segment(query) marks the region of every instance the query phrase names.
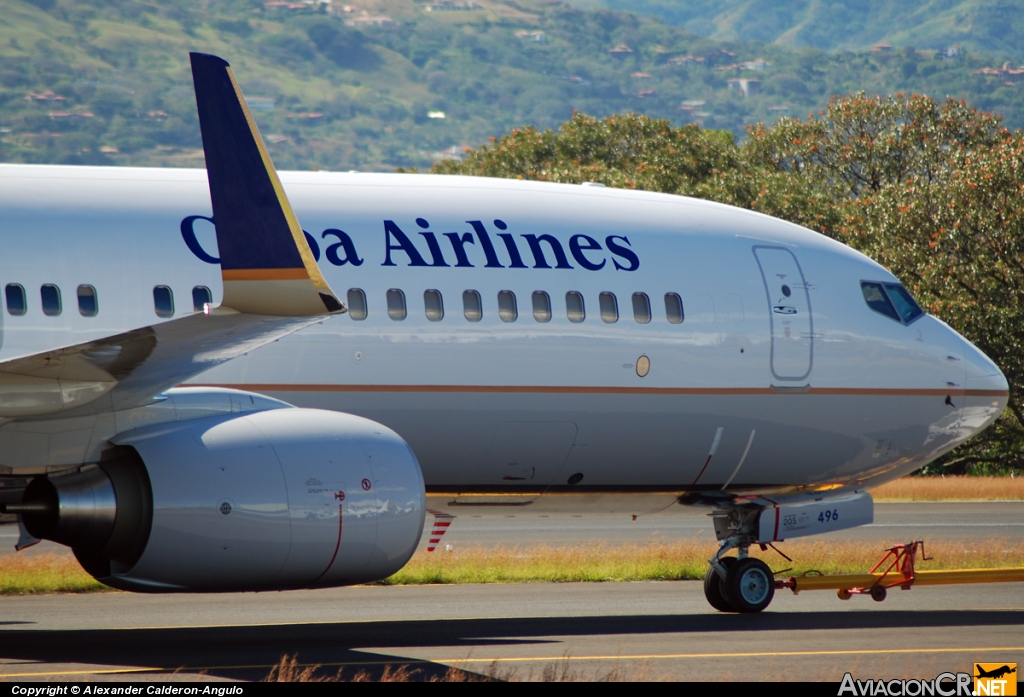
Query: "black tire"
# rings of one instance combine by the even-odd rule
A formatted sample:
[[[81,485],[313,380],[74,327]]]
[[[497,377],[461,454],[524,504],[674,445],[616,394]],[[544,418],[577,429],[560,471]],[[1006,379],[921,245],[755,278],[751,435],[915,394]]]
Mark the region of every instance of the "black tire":
[[[870,595],[873,600],[877,602],[881,602],[885,600],[887,596],[887,589],[880,585],[876,585],[871,587],[870,591]]]
[[[743,613],[751,613],[760,612],[768,606],[774,597],[774,575],[766,564],[758,559],[748,557],[737,561],[729,570],[724,586],[725,594],[735,611]]]
[[[715,609],[721,612],[737,612],[725,595],[724,582],[713,567],[709,566],[704,579],[704,590],[706,598],[711,606]],[[727,572],[739,560],[734,557],[727,557],[719,560],[722,565],[726,568]]]

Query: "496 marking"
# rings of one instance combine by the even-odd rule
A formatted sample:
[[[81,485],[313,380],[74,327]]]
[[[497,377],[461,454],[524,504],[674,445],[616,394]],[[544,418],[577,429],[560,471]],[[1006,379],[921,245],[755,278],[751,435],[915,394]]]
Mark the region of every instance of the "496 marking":
[[[838,520],[838,512],[837,508],[832,510],[826,510],[820,513],[818,517],[818,522],[825,523],[832,522]]]

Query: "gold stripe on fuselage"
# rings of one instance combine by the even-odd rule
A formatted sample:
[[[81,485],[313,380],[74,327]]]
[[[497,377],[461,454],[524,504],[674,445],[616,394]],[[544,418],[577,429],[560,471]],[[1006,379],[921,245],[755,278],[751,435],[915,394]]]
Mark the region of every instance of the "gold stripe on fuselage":
[[[922,396],[933,397],[956,396],[987,397],[1008,397],[1008,391],[1000,390],[929,389],[925,388],[868,388],[810,387],[790,392],[771,387],[757,388],[688,388],[567,386],[433,385],[364,385],[352,384],[338,385],[302,384],[191,384],[192,387],[213,387],[238,389],[256,392],[369,392],[392,393],[478,393],[541,394],[615,394],[648,395],[838,395],[865,396]]]
[[[263,281],[286,280],[309,280],[309,274],[306,268],[285,268],[283,269],[222,269],[222,277],[224,281]]]

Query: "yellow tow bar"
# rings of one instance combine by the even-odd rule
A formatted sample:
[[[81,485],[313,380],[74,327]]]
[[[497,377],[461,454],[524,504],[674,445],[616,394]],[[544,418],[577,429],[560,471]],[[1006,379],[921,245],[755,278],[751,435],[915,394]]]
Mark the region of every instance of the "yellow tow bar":
[[[813,590],[836,590],[840,598],[846,600],[856,594],[867,594],[877,601],[885,600],[887,589],[898,586],[906,590],[915,585],[938,585],[1013,582],[1024,582],[1024,568],[992,568],[953,570],[919,571],[915,570],[915,559],[919,551],[925,561],[923,541],[917,541],[904,545],[898,545],[889,549],[881,561],[867,574],[832,575],[808,574],[776,580],[776,589],[789,588],[795,593]]]

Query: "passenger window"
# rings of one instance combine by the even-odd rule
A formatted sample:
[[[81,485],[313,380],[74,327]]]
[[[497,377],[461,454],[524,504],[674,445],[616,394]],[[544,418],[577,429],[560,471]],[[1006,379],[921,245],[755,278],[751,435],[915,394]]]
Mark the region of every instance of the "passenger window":
[[[367,317],[367,308],[366,295],[362,289],[354,288],[348,290],[347,295],[348,313],[351,319],[358,321],[363,320]]]
[[[637,323],[645,324],[651,322],[651,310],[649,298],[645,293],[633,293],[632,300],[634,316]]]
[[[666,316],[669,323],[676,324],[681,324],[684,320],[684,311],[682,302],[680,296],[675,293],[666,293],[664,297],[665,301]]]
[[[404,292],[399,289],[389,289],[387,292],[387,303],[388,315],[392,320],[401,321],[405,319],[407,314]]]
[[[98,315],[98,300],[96,291],[93,286],[84,284],[78,286],[77,290],[78,308],[81,315],[87,317],[92,317]]]
[[[602,292],[599,296],[599,305],[602,320],[607,323],[615,323],[618,319],[618,314],[617,301],[615,295],[609,292]]]
[[[153,288],[154,307],[157,316],[164,318],[170,317],[174,315],[173,291],[167,286],[160,285]]]
[[[902,321],[883,289],[882,284],[878,283],[861,282],[862,292],[866,303],[870,309],[886,316],[898,322]]]
[[[585,307],[583,297],[581,293],[574,291],[570,291],[566,293],[566,302],[567,316],[570,322],[579,323],[585,321]]]
[[[55,285],[51,284],[44,284],[41,288],[41,294],[42,306],[44,314],[48,316],[55,316],[60,315],[62,311],[61,296],[59,288]]]
[[[516,298],[512,291],[504,290],[498,293],[499,316],[502,321],[507,322],[515,322],[518,316]]]
[[[533,313],[535,320],[539,322],[549,322],[552,316],[550,298],[547,292],[541,291],[535,291],[532,295]]]
[[[480,294],[474,290],[467,290],[463,292],[464,315],[467,320],[473,322],[477,322],[481,320],[482,316],[482,300]]]
[[[443,306],[443,302],[441,294],[438,290],[432,289],[424,291],[424,297],[425,313],[428,320],[434,322],[441,321],[444,315]]]
[[[197,313],[206,311],[206,306],[212,304],[212,294],[209,288],[202,286],[195,286],[192,291],[193,308]]]
[[[25,314],[27,310],[27,299],[25,290],[23,286],[19,284],[8,284],[5,289],[6,301],[8,311],[10,315],[20,316]]]

